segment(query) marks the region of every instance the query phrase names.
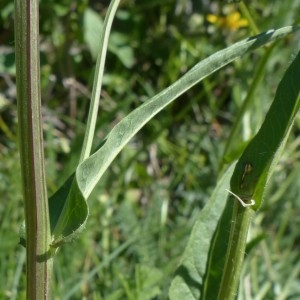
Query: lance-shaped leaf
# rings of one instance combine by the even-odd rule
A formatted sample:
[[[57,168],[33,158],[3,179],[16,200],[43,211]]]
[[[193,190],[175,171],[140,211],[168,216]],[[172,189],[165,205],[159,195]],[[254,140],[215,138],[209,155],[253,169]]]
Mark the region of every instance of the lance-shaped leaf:
[[[219,183],[211,198],[199,216],[194,226],[180,264],[175,274],[169,293],[171,300],[226,299],[236,299],[238,283],[244,255],[248,230],[252,216],[261,203],[262,194],[267,180],[280,155],[283,146],[289,134],[293,121],[300,106],[300,51],[287,70],[279,85],[273,102],[259,131],[246,148],[235,167],[230,183],[232,189],[236,192],[243,189],[243,184],[248,184],[244,186],[250,194],[245,195],[240,193],[239,196],[246,201],[253,196],[257,202],[254,206],[245,208],[232,196],[227,200],[228,196],[224,192],[228,183],[230,174],[226,173]]]
[[[86,201],[103,174],[107,169],[118,154],[135,134],[150,120],[164,108],[190,88],[208,76],[239,57],[267,43],[281,38],[294,31],[300,28],[296,26],[290,26],[275,30],[271,30],[254,37],[248,38],[214,54],[196,65],[176,82],[155,96],[133,111],[116,125],[108,135],[101,148],[81,163],[76,170],[75,176],[73,182],[70,187],[70,191],[67,197],[59,197],[57,196],[60,191],[50,200],[50,207],[56,207],[51,211],[56,217],[49,217],[53,220],[55,219],[59,222],[51,221],[53,241],[53,245],[57,245],[64,241],[72,239],[78,230],[80,231],[83,227],[88,215],[88,207]],[[59,200],[59,204],[53,203]],[[57,207],[62,208],[60,212]]]

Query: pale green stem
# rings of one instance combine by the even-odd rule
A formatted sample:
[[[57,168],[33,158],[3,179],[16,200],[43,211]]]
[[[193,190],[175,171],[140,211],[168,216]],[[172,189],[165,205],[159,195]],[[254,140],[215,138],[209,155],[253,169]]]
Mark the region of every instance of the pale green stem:
[[[251,14],[248,9],[244,2],[243,1],[239,3],[239,7],[244,16],[246,17],[249,23],[251,29],[255,35],[259,34],[261,32],[258,27],[251,15]]]
[[[91,101],[87,123],[86,132],[84,139],[82,150],[79,162],[80,163],[90,156],[95,129],[100,99],[104,69],[109,37],[112,24],[117,8],[119,4],[120,0],[112,0],[107,12],[106,17],[104,22],[101,36],[99,50],[96,65],[92,92]]]
[[[235,202],[233,211],[229,242],[227,249],[225,265],[222,278],[221,285],[219,291],[218,300],[232,300],[236,299],[240,276],[242,268],[245,252],[248,230],[250,226],[251,220],[255,212],[252,208],[244,208],[235,198],[234,200]]]

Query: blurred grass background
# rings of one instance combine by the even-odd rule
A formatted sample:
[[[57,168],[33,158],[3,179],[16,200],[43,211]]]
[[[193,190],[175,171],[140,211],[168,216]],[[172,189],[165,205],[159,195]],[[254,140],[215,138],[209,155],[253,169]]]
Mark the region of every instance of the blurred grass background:
[[[85,230],[79,239],[59,250],[54,265],[54,299],[130,299],[135,300],[166,299],[169,284],[198,212],[202,209],[215,186],[218,177],[225,166],[238,158],[246,143],[258,129],[272,100],[278,83],[291,58],[292,50],[299,41],[299,34],[277,43],[269,56],[262,78],[243,115],[237,131],[225,156],[224,151],[228,138],[245,99],[265,50],[261,49],[240,59],[207,79],[186,93],[149,123],[121,153],[108,171],[90,199],[90,217]],[[176,80],[197,62],[218,50],[253,34],[248,26],[233,28],[227,21],[230,14],[240,10],[238,5],[205,0],[128,0],[122,2],[113,27],[107,60],[101,104],[97,127],[95,147],[102,140],[115,123],[136,107]],[[45,148],[48,187],[50,196],[74,170],[80,154],[88,108],[100,30],[109,1],[65,0],[60,1],[42,0],[40,5],[41,69]],[[256,216],[249,236],[250,240],[247,252],[239,299],[300,299],[300,256],[299,252],[300,234],[300,181],[299,170],[300,140],[299,136],[300,122],[298,118],[282,158],[267,188],[264,207]],[[23,208],[17,138],[16,100],[14,58],[13,1],[1,0],[0,21],[0,180],[0,299],[24,299],[25,295],[25,251],[18,243],[18,231],[23,218]],[[292,0],[281,1],[253,0],[247,2],[252,16],[260,31],[300,23],[300,2]],[[212,25],[207,18],[210,13],[219,21]]]

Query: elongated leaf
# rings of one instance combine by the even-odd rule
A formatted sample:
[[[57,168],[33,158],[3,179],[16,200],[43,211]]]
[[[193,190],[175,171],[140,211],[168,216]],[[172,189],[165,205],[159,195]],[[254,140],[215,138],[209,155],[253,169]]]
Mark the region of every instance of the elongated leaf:
[[[246,148],[238,162],[234,171],[231,181],[231,189],[235,191],[245,202],[253,197],[257,201],[254,206],[246,208],[242,207],[239,203],[235,202],[231,219],[227,216],[222,216],[222,226],[218,226],[218,232],[211,251],[211,265],[209,266],[204,299],[236,299],[237,290],[246,244],[247,235],[251,219],[257,209],[261,206],[263,193],[268,179],[273,170],[275,165],[279,158],[285,143],[287,139],[295,117],[300,107],[300,51],[287,70],[277,89],[275,98],[258,133],[249,144]],[[218,262],[215,260],[221,250],[224,253],[227,247],[226,259],[222,259]],[[220,281],[222,273],[222,278],[220,288],[218,292],[216,287]],[[228,228],[230,228],[230,235],[228,235]],[[228,240],[223,239],[227,236]]]
[[[80,159],[80,163],[84,161],[90,154],[92,146],[92,143],[95,132],[96,121],[97,117],[101,91],[103,78],[104,68],[107,50],[110,33],[115,14],[117,10],[120,0],[112,0],[108,8],[107,14],[104,21],[102,32],[100,40],[100,46],[99,48],[95,71],[91,100],[88,117],[85,135],[82,149]]]
[[[280,155],[280,150],[284,146],[294,119],[299,109],[300,105],[299,91],[300,89],[300,54],[298,54],[289,67],[279,85],[276,92],[275,98],[260,129],[256,135],[251,141],[246,148],[238,162],[231,181],[231,190],[245,200],[255,198],[256,202],[254,209],[256,210],[261,206],[264,187],[269,176],[270,167],[272,163],[276,163]]]
[[[117,155],[134,135],[150,120],[165,107],[194,85],[206,77],[240,56],[257,48],[267,43],[283,37],[300,28],[295,26],[290,26],[275,30],[271,30],[254,37],[249,38],[216,53],[199,63],[188,72],[180,79],[136,109],[116,125],[109,134],[102,147],[95,153],[84,161],[78,166],[70,192],[66,198],[62,198],[58,200],[50,199],[50,204],[50,208],[59,206],[63,208],[61,212],[54,208],[57,223],[51,221],[52,229],[52,233],[54,240],[53,244],[57,244],[66,239],[71,239],[76,233],[77,229],[82,229],[87,218],[88,209],[86,201],[103,174]],[[59,205],[51,203],[53,200],[61,202]],[[78,221],[77,225],[74,220]],[[68,234],[71,237],[67,238]]]
[[[200,299],[204,283],[204,280],[209,257],[209,253],[213,238],[220,218],[225,208],[227,195],[226,190],[229,186],[230,179],[233,173],[234,165],[232,165],[226,172],[218,183],[217,186],[208,202],[204,208],[200,213],[195,224],[178,268],[176,272],[169,291],[169,296],[171,300],[196,300]]]
[[[166,106],[186,91],[209,75],[231,62],[238,57],[269,42],[300,28],[296,27],[286,27],[278,30],[272,30],[254,37],[244,40],[214,54],[196,65],[180,79],[173,84],[133,111],[116,125],[110,132],[104,145],[98,151],[83,162],[77,169],[76,174],[78,185],[84,196],[88,197],[103,174],[117,155],[134,135],[152,118]]]
[[[84,227],[89,212],[86,200],[78,189],[78,185],[74,180],[74,173],[67,181],[49,200],[50,221],[52,238],[53,237],[52,247],[58,247],[61,243],[72,240]],[[94,133],[99,104],[104,69],[109,37],[114,17],[118,7],[120,0],[112,0],[109,6],[103,25],[93,12],[89,10],[86,11],[87,16],[86,21],[92,16],[93,22],[103,28],[99,32],[100,45],[98,51],[98,56],[96,64],[94,80],[91,101],[84,140],[80,159],[80,163],[90,155]],[[92,42],[90,34],[95,34],[95,31],[88,31],[89,42]]]
[[[257,206],[245,208],[235,200],[225,202],[224,190],[226,186],[229,174],[227,173],[223,177],[209,202],[200,214],[192,232],[181,262],[171,286],[170,293],[171,300],[222,299],[236,299],[236,292],[246,244],[246,238],[251,219]],[[245,168],[245,158],[247,163],[252,163],[256,167],[261,163],[260,172],[256,173],[255,179],[251,184],[255,187],[259,184],[259,193],[253,193],[261,197],[270,169],[278,159],[280,153],[279,149],[287,138],[295,116],[300,106],[300,51],[286,72],[278,87],[275,98],[265,119],[260,130],[244,151],[234,170],[231,180],[231,185],[236,178],[234,174],[239,171],[239,180],[243,179],[252,172],[252,168],[247,168],[244,175],[244,169],[240,170],[241,163]],[[260,161],[260,156],[264,157],[266,161]],[[265,152],[269,156],[263,156]]]

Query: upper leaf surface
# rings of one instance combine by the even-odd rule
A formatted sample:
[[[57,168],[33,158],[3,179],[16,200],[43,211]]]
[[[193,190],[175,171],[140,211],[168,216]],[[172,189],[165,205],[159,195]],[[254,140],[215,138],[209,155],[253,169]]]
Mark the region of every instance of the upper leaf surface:
[[[285,144],[288,134],[300,105],[300,53],[298,53],[286,72],[278,86],[274,100],[259,131],[246,148],[238,162],[231,181],[231,188],[234,193],[247,200],[254,198],[256,202],[254,208],[257,209],[261,206],[262,199],[262,195],[266,182],[272,172],[271,164],[275,165],[280,155],[281,150]]]
[[[87,200],[94,188],[114,159],[134,135],[150,120],[166,106],[179,97],[183,93],[206,77],[244,54],[253,50],[267,43],[282,37],[300,28],[293,26],[289,26],[276,30],[272,30],[254,37],[248,38],[214,54],[200,62],[189,71],[181,78],[169,87],[164,90],[133,111],[116,125],[110,132],[101,148],[81,163],[76,170],[75,177],[67,182],[67,185],[60,190],[49,200],[52,235],[54,240],[52,245],[58,245],[75,237],[77,232],[81,231],[88,217],[88,209]]]

